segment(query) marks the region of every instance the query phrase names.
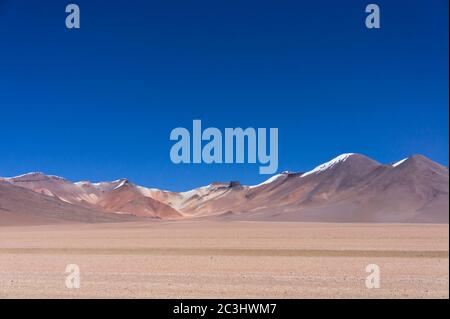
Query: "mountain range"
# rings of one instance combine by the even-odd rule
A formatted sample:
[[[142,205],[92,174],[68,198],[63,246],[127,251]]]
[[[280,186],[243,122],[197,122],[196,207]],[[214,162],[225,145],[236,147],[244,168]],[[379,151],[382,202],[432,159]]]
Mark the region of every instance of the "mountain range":
[[[9,178],[0,178],[0,225],[35,224],[82,222],[86,223],[129,221],[145,219],[175,220],[196,219],[285,221],[340,222],[400,222],[449,223],[449,174],[447,168],[421,155],[414,155],[393,164],[381,164],[361,154],[347,153],[339,156],[307,172],[283,172],[258,185],[246,186],[236,182],[217,182],[185,192],[174,192],[138,186],[126,179],[96,183],[84,181],[74,183],[66,179],[41,173],[31,173]]]

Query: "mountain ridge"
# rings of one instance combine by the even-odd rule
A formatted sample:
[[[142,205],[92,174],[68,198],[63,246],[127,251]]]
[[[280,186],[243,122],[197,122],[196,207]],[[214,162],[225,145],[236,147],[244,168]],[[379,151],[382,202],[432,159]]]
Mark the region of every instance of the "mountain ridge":
[[[225,182],[216,182],[184,192],[175,192],[139,186],[124,178],[115,181],[94,183],[87,181],[73,183],[62,177],[36,172],[0,179],[4,189],[6,184],[30,190],[40,195],[58,200],[77,209],[81,207],[85,210],[104,214],[129,215],[167,220],[176,220],[194,218],[217,218],[247,220],[279,220],[345,222],[429,222],[448,223],[448,169],[420,154],[416,154],[391,164],[382,164],[362,154],[345,153],[306,172],[284,172],[274,175],[260,184],[248,186],[235,181]],[[2,202],[6,200],[0,196],[0,214]]]

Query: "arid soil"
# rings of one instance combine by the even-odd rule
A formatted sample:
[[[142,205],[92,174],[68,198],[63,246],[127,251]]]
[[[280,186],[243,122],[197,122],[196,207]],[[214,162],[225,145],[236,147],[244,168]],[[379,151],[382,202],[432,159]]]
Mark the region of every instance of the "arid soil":
[[[0,298],[268,298],[449,298],[449,263],[448,254],[449,224],[343,224],[276,222],[243,222],[179,221],[175,222],[137,222],[106,224],[81,224],[44,226],[0,227]],[[81,288],[68,290],[65,285],[67,264],[78,264],[81,274]],[[381,272],[379,289],[368,289],[365,284],[367,264],[378,264]]]

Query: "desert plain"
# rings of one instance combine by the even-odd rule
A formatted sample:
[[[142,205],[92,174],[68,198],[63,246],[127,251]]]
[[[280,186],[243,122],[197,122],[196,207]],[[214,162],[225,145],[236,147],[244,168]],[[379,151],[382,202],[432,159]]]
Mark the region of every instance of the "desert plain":
[[[64,224],[33,226],[0,226],[0,298],[449,298],[449,224],[389,224],[228,221],[195,221],[147,221],[93,224]],[[380,266],[380,288],[368,289],[365,283],[367,275],[366,268],[370,263]],[[66,288],[67,264],[77,264],[80,270],[80,289]]]

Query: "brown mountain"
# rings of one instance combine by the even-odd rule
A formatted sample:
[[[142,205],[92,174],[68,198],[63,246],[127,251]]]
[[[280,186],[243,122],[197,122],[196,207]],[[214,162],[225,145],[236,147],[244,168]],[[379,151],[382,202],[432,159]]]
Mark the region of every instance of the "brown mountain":
[[[448,169],[420,155],[415,155],[391,165],[381,164],[363,155],[350,153],[341,155],[305,173],[297,173],[285,172],[274,176],[265,182],[254,186],[244,186],[236,182],[222,183],[218,182],[186,192],[179,193],[147,188],[135,185],[124,179],[111,182],[94,183],[86,182],[72,183],[62,178],[38,173],[33,173],[2,180],[7,183],[34,191],[46,199],[50,198],[74,207],[90,211],[116,214],[127,214],[164,219],[208,218],[223,219],[254,220],[340,222],[424,222],[449,223],[449,180]],[[0,205],[4,200],[3,195],[0,199]]]
[[[149,196],[145,196],[141,190],[127,180],[122,180],[119,185],[118,185],[110,191],[99,197],[99,200],[95,203],[103,209],[110,212],[129,214],[132,214],[138,216],[146,216],[157,217],[163,219],[172,219],[181,218],[182,214],[167,204],[165,204]]]
[[[250,190],[249,196],[253,198],[253,202],[259,202],[253,210],[258,219],[274,218],[284,220],[321,221],[338,222],[429,222],[448,223],[449,191],[448,169],[420,155],[416,155],[394,165],[382,165],[364,156],[356,154],[346,154],[303,174],[283,174],[276,180]],[[247,217],[252,218],[251,212]]]
[[[122,216],[115,214],[106,214],[100,211],[91,209],[78,205],[70,204],[52,196],[44,195],[38,193],[12,184],[4,181],[0,181],[0,225],[31,225],[61,223],[94,223],[111,222],[132,221],[139,220],[135,217],[130,215]]]
[[[73,183],[63,178],[55,176],[48,176],[41,173],[30,173],[16,177],[4,179],[3,180],[17,186],[31,190],[37,193],[58,199],[66,203],[106,213],[127,214],[143,217],[155,217],[163,219],[179,218],[182,215],[170,206],[142,193],[141,188],[124,179],[111,182],[94,183],[86,182]]]

